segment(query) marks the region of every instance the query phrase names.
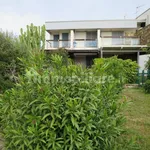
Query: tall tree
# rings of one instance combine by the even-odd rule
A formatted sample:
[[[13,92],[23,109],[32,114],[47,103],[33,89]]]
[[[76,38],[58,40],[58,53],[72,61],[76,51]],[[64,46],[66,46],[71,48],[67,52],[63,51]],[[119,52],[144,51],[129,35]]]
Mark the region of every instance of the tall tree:
[[[26,31],[23,31],[22,27],[20,31],[21,33],[20,37],[19,35],[20,39],[21,43],[22,43],[27,47],[32,50],[42,50],[40,49],[44,50],[45,46],[45,25],[41,26],[42,27],[38,26],[38,27],[33,25],[31,22],[31,25],[27,25],[27,27]]]
[[[21,45],[17,38],[12,33],[4,32],[0,32],[0,93],[1,93],[7,89],[13,87],[14,83],[17,82],[17,76],[19,72],[21,72],[21,65],[19,60],[18,57],[21,57],[25,55],[25,49],[23,45]]]

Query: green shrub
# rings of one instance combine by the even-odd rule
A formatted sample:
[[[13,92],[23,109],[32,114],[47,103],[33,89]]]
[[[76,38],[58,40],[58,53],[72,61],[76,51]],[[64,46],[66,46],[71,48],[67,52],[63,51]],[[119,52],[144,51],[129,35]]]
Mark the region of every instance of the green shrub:
[[[13,87],[14,85],[14,83],[16,83],[18,79],[17,80],[18,73],[19,75],[22,71],[23,66],[21,66],[21,62],[18,59],[18,57],[26,57],[27,55],[27,54],[23,45],[18,41],[16,37],[14,37],[11,33],[5,32],[0,32],[0,93],[2,93],[6,90]]]
[[[123,66],[127,80],[127,83],[136,83],[138,76],[137,77],[139,67],[136,61],[133,61],[129,59],[122,61],[123,62]]]
[[[146,61],[145,67],[148,71],[148,74],[147,79],[150,79],[150,56],[147,62]]]
[[[96,68],[89,69],[85,69],[80,66],[73,65],[69,60],[67,67],[64,64],[61,56],[55,55],[51,55],[51,64],[45,68],[44,59],[45,58],[44,53],[37,52],[35,55],[31,56],[31,60],[26,68],[26,74],[20,78],[20,83],[17,84],[15,88],[5,92],[1,97],[0,102],[0,117],[6,144],[6,149],[16,150],[49,150],[47,149],[59,150],[110,150],[114,145],[113,141],[122,133],[121,127],[123,120],[124,120],[120,113],[122,103],[118,102],[120,89],[118,88],[120,80],[114,77],[111,81],[107,78],[109,75],[106,70],[108,63],[103,65],[99,69],[98,76],[95,76]],[[115,71],[119,73],[119,70]]]
[[[129,59],[127,60],[118,59],[117,56],[113,56],[115,57],[108,58],[104,58],[102,59],[98,58],[94,60],[94,66],[95,70],[97,70],[99,72],[98,70],[103,66],[105,65],[105,70],[106,68],[105,72],[106,74],[111,75],[115,78],[117,79],[124,80],[123,82],[130,83],[135,83],[137,79],[138,68],[139,68],[137,63],[136,62]]]
[[[143,87],[144,87],[144,89],[146,93],[150,93],[150,79],[146,80],[146,81]]]

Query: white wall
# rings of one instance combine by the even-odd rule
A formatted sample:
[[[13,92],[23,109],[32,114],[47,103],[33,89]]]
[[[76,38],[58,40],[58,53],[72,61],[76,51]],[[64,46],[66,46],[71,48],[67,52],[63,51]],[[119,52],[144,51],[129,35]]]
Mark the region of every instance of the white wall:
[[[137,16],[137,20],[142,20],[146,19],[146,25],[149,25],[150,23],[150,9],[147,10],[147,11],[142,14],[138,17]]]
[[[77,31],[76,33],[75,31],[75,39],[82,39],[84,40],[78,41],[76,41],[76,46],[74,47],[78,48],[82,48],[86,45],[83,44],[85,44],[84,39],[87,39],[86,38],[86,32],[81,32]]]
[[[103,36],[112,36],[112,32],[101,32],[102,41],[102,45],[111,45],[112,43],[112,38],[103,38]]]
[[[131,28],[129,29],[135,28],[136,30],[137,26],[137,21],[136,19],[130,20],[132,19],[128,20],[126,19],[122,19],[120,20],[98,20],[84,21],[80,20],[82,21],[56,21],[48,22],[44,23],[46,24],[46,30],[60,30],[77,29],[102,29],[100,28],[107,29],[111,29],[126,28],[126,29]]]
[[[46,40],[50,40],[50,35],[47,31],[45,34],[45,38]]]
[[[148,55],[140,55],[139,58],[139,62],[140,70],[144,70],[145,69],[145,65],[148,60],[150,56],[150,54]]]
[[[75,39],[86,39],[86,32],[81,31],[83,32],[76,31],[78,32],[75,32]]]

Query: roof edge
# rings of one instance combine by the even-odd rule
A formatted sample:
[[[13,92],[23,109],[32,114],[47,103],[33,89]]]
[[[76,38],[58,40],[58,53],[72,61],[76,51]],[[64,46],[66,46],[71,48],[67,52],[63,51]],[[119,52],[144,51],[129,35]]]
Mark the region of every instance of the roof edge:
[[[111,19],[113,20],[72,20],[68,21],[70,20],[66,21],[47,21],[44,23],[58,23],[62,22],[60,23],[65,22],[90,22],[88,21],[93,22],[97,21],[95,22],[102,21],[136,21],[136,19],[113,19],[115,20]]]
[[[148,8],[148,9],[143,12],[143,13],[136,17],[136,19],[137,19],[145,13],[150,10],[150,8]]]

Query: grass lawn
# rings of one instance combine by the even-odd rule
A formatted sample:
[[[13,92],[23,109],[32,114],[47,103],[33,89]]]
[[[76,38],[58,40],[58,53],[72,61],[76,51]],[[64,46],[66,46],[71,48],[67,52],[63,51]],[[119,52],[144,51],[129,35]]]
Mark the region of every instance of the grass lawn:
[[[139,146],[140,146],[140,150],[150,150],[150,94],[145,94],[143,90],[141,89],[126,89],[123,91],[123,95],[127,98],[128,103],[127,107],[123,112],[127,120],[125,126],[126,130],[127,128],[127,133],[126,138],[130,138],[132,137],[136,138],[136,141]]]

